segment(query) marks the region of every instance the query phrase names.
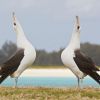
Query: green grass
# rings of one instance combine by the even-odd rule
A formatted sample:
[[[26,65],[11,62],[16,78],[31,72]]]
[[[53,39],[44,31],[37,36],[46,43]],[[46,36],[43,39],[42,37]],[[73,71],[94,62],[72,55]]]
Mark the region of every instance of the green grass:
[[[3,87],[0,87],[0,100],[100,100],[100,89],[92,88],[85,88],[80,90],[75,88],[74,89],[70,88],[43,88],[39,87],[35,88],[34,87],[20,88]]]

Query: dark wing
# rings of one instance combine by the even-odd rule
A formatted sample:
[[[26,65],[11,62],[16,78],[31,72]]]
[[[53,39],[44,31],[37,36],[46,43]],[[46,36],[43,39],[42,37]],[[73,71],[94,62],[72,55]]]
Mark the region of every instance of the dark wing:
[[[75,54],[74,60],[81,71],[86,74],[90,76],[100,84],[100,75],[95,71],[99,71],[99,70],[96,66],[91,58],[87,56],[79,50],[77,50],[74,52]]]
[[[24,49],[18,49],[13,56],[10,57],[5,63],[0,66],[0,83],[10,75],[14,73],[17,69],[20,64],[20,63],[24,56]]]

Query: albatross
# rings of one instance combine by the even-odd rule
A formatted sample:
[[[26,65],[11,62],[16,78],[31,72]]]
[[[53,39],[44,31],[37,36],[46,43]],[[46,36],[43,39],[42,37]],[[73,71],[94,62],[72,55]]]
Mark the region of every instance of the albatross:
[[[68,46],[62,51],[61,55],[61,59],[64,65],[72,71],[77,78],[78,80],[78,87],[80,87],[80,79],[82,79],[86,76],[88,75],[92,78],[100,85],[100,75],[96,72],[99,71],[100,71],[98,67],[97,69],[97,67],[91,58],[84,54],[80,49],[80,27],[79,18],[80,17],[76,16],[76,20],[74,26],[73,32],[72,35],[71,40]]]
[[[32,65],[35,60],[36,56],[36,52],[34,48],[31,43],[30,43],[26,37],[22,28],[17,18],[16,17],[14,11],[13,13],[13,27],[16,33],[17,37],[17,48],[18,48],[14,54],[5,62],[1,65],[0,66],[0,83],[2,83],[8,76],[12,76],[10,77],[15,78],[15,88],[17,85],[18,78],[21,74],[21,73],[31,65]]]

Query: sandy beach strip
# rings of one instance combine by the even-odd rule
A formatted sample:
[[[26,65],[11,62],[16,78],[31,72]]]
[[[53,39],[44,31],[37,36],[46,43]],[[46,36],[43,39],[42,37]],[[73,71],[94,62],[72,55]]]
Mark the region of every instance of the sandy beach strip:
[[[72,77],[75,75],[68,69],[28,69],[24,71],[21,76],[24,77],[22,76],[31,77]]]
[[[25,70],[22,74],[21,77],[25,77],[23,76],[28,77],[75,77],[75,75],[68,69],[29,69]],[[100,72],[98,72],[99,74],[100,76]]]

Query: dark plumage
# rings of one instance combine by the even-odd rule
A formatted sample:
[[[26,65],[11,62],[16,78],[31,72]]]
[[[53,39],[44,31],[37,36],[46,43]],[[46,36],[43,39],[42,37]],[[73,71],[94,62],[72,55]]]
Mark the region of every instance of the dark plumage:
[[[88,75],[94,79],[94,80],[100,84],[100,75],[95,71],[99,71],[99,70],[96,66],[91,58],[87,56],[79,50],[75,50],[74,54],[75,52],[75,55],[74,60],[81,71],[87,75]]]
[[[24,56],[24,49],[18,49],[13,56],[12,56],[4,63],[0,66],[0,83],[2,83],[4,79],[8,78],[7,77],[15,72],[20,64],[20,63]]]

